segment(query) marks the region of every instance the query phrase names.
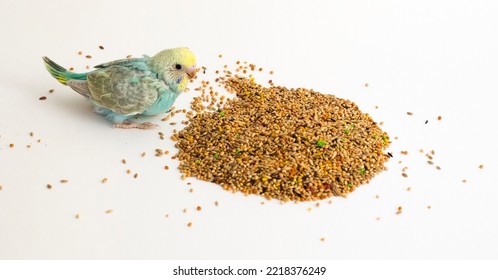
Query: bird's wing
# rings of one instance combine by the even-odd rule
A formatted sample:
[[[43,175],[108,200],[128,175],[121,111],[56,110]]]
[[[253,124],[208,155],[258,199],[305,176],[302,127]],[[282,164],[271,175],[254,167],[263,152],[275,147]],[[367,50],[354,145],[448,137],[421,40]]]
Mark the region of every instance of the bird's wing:
[[[124,115],[131,115],[143,113],[149,107],[158,99],[159,91],[163,86],[163,82],[149,76],[145,72],[121,66],[111,66],[90,73],[87,78],[92,101],[97,105],[111,110],[116,113]]]
[[[104,63],[94,66],[94,68],[99,68],[97,69],[106,68],[112,66],[125,66],[123,67],[137,66],[143,64],[145,64],[146,60],[150,57],[146,56],[145,56],[141,58],[129,58],[121,59],[105,63]]]

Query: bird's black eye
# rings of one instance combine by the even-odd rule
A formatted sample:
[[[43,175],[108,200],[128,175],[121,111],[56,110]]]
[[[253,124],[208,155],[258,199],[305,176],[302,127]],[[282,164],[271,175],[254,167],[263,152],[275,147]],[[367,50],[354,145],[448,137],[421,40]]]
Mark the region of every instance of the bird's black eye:
[[[175,69],[180,70],[182,69],[182,66],[179,64],[175,64]]]

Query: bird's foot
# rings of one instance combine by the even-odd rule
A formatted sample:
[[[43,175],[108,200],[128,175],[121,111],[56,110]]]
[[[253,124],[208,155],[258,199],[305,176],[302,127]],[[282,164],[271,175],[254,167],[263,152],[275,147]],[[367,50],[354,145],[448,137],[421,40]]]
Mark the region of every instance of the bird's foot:
[[[112,127],[117,128],[130,129],[134,128],[146,130],[159,128],[159,126],[155,124],[148,122],[141,123],[127,122],[123,122],[121,123],[117,123]]]

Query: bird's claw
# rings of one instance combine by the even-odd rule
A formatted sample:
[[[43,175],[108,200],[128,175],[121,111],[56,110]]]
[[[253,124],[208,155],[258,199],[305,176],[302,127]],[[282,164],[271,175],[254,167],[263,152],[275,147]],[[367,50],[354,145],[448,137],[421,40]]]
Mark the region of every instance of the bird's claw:
[[[124,122],[122,123],[118,123],[114,124],[114,128],[130,129],[134,128],[146,130],[159,128],[159,126],[155,124],[148,122],[140,123],[128,122]]]

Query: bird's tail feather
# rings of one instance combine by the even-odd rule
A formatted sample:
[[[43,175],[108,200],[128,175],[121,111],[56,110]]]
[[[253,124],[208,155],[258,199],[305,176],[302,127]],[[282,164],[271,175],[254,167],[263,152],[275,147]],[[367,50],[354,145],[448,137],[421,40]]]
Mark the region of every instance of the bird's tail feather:
[[[72,80],[86,80],[87,76],[87,73],[77,73],[69,71],[61,66],[57,64],[46,56],[43,57],[45,67],[50,74],[61,83],[65,85],[67,84],[67,81]]]

